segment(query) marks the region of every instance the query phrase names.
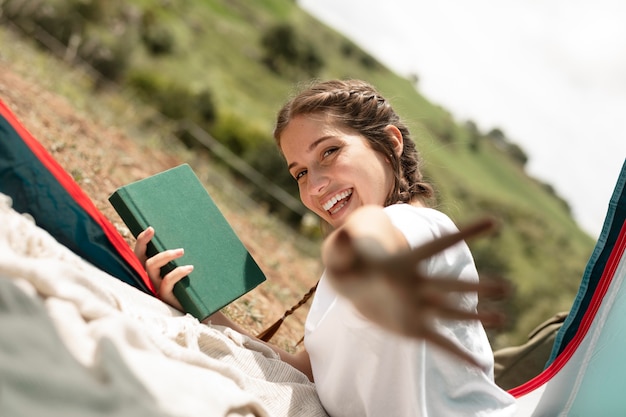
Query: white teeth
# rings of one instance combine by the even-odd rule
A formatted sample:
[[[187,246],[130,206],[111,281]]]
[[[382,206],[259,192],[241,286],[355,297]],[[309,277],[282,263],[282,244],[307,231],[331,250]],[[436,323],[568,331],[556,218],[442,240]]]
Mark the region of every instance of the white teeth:
[[[322,205],[323,209],[327,211],[335,205],[339,201],[346,198],[352,194],[352,190],[348,190],[343,192],[342,192],[334,196],[329,200],[325,203]]]

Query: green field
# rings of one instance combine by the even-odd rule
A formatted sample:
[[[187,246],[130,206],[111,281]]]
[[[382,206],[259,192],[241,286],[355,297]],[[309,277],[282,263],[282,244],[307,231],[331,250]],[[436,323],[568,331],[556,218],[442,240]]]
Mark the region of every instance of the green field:
[[[59,1],[46,2],[57,7],[60,22],[72,32],[61,37],[79,33],[85,61],[93,63],[94,55],[89,56],[88,42],[112,53],[114,65],[105,86],[86,77],[71,83],[63,82],[66,62],[53,67],[34,46],[28,52],[6,41],[5,29],[0,33],[1,57],[42,79],[46,88],[68,97],[76,106],[90,112],[98,112],[98,105],[120,112],[111,123],[124,124],[139,135],[145,134],[147,126],[155,123],[150,113],[138,110],[130,113],[123,103],[135,102],[154,107],[163,113],[186,109],[185,117],[199,109],[194,100],[200,93],[207,93],[216,111],[211,119],[198,117],[196,121],[218,140],[251,165],[292,193],[294,187],[277,166],[275,150],[265,153],[272,143],[271,132],[276,111],[297,85],[313,78],[362,78],[377,86],[392,102],[410,127],[425,161],[425,172],[439,191],[439,208],[461,224],[488,213],[501,221],[501,230],[494,238],[471,243],[480,272],[510,280],[516,290],[512,299],[503,306],[511,318],[507,329],[491,335],[494,347],[522,342],[530,330],[552,314],[569,308],[595,242],[572,220],[567,204],[548,187],[524,172],[524,163],[512,153],[508,139],[499,142],[488,132],[473,131],[447,111],[420,94],[414,83],[393,73],[347,39],[298,8],[296,1],[270,0],[250,2],[227,0],[186,0],[165,2],[156,0],[112,1]],[[279,59],[274,70],[268,67],[262,38],[280,25],[289,29],[299,53],[319,60],[316,71]],[[9,17],[23,28],[26,37],[34,37],[37,31],[29,22],[37,18],[7,9],[19,3],[38,4],[38,1],[4,1],[4,25]],[[160,122],[159,128],[172,129],[161,134],[177,134],[181,121],[175,118]],[[157,54],[145,45],[148,28],[153,44],[168,50]],[[250,195],[260,203],[266,198],[261,190]],[[79,3],[92,7],[76,13],[72,7]],[[55,32],[55,22],[43,21]],[[277,217],[283,213],[279,207],[274,207]],[[253,156],[263,152],[265,161]],[[177,108],[167,109],[173,102]]]

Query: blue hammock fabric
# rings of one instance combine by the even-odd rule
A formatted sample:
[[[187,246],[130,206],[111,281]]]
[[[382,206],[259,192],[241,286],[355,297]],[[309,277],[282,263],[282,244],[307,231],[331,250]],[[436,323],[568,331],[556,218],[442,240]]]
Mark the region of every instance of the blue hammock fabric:
[[[620,235],[621,229],[626,219],[626,194],[625,190],[626,184],[626,163],[622,169],[609,204],[602,230],[590,259],[586,267],[578,292],[571,309],[563,325],[557,334],[551,355],[547,363],[548,367],[573,339],[581,324],[584,317],[588,314],[593,297],[613,251],[618,242]]]
[[[55,239],[92,264],[125,282],[147,293],[154,293],[152,286],[143,269],[132,253],[129,247],[115,228],[95,206],[79,186],[29,132],[24,127],[6,105],[0,99],[0,192],[12,198],[14,208],[17,212],[31,214],[37,225],[52,235]]]
[[[579,290],[567,319],[557,335],[547,367],[541,374],[524,384],[509,391],[518,399],[518,416],[626,416],[626,399],[623,391],[626,384],[626,363],[623,359],[623,350],[626,345],[626,250],[626,161],[623,165],[609,205],[603,229],[585,270]]]

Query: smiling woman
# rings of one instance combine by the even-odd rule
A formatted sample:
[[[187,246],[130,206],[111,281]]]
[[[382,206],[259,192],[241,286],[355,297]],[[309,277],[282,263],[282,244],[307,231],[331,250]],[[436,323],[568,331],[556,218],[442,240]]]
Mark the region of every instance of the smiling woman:
[[[332,228],[322,247],[322,260],[327,269],[321,278],[305,325],[304,350],[292,355],[272,346],[281,358],[306,374],[314,382],[323,407],[333,416],[397,416],[480,415],[513,415],[514,399],[493,382],[493,354],[481,322],[496,322],[500,315],[477,313],[477,291],[488,288],[479,282],[471,253],[463,240],[489,228],[493,224],[484,222],[459,230],[446,215],[429,207],[434,189],[421,178],[419,155],[407,129],[386,99],[366,82],[334,80],[315,84],[303,91],[280,110],[275,130],[276,141],[299,188],[302,202]],[[181,266],[161,278],[156,271],[177,256],[172,253],[158,254],[149,260],[148,272],[162,298],[176,305],[170,288],[188,272]],[[145,246],[155,233],[148,231],[138,237],[136,251],[140,259],[145,260]],[[223,324],[243,331],[218,312],[208,319],[214,324]]]
[[[330,116],[321,115],[299,116],[294,118],[282,132],[280,145],[292,175],[298,182],[301,199],[304,205],[335,228],[341,225],[353,210],[367,204],[383,205],[393,187],[394,176],[390,160],[391,156],[387,157],[380,153],[374,152],[364,137],[349,129],[329,122]],[[396,141],[397,153],[402,151],[402,136],[394,126],[397,135],[391,135]]]
[[[304,129],[303,134],[322,134],[308,144],[306,151],[310,153],[322,142],[333,138],[337,141],[354,139],[361,140],[368,138],[364,143],[370,152],[361,163],[360,171],[368,170],[367,162],[370,157],[383,158],[387,166],[391,166],[394,178],[393,187],[384,201],[385,205],[395,202],[409,202],[417,196],[428,201],[434,197],[432,187],[424,181],[420,169],[421,161],[409,131],[387,100],[382,97],[374,88],[365,83],[355,82],[329,81],[312,87],[295,99],[286,104],[279,113],[274,134],[278,144],[286,158],[293,176],[293,168],[298,162],[289,160],[283,139],[296,129],[287,127],[297,124]],[[325,152],[335,152],[336,144],[334,149],[326,149]],[[383,184],[384,190],[389,189]],[[302,147],[302,143],[297,144]]]

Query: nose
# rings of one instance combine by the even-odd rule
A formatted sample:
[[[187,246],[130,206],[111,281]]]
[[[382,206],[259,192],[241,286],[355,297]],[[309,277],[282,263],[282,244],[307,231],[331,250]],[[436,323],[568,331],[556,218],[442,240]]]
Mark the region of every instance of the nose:
[[[307,189],[309,194],[314,196],[322,193],[326,187],[329,181],[327,176],[318,170],[310,170],[307,174]]]

